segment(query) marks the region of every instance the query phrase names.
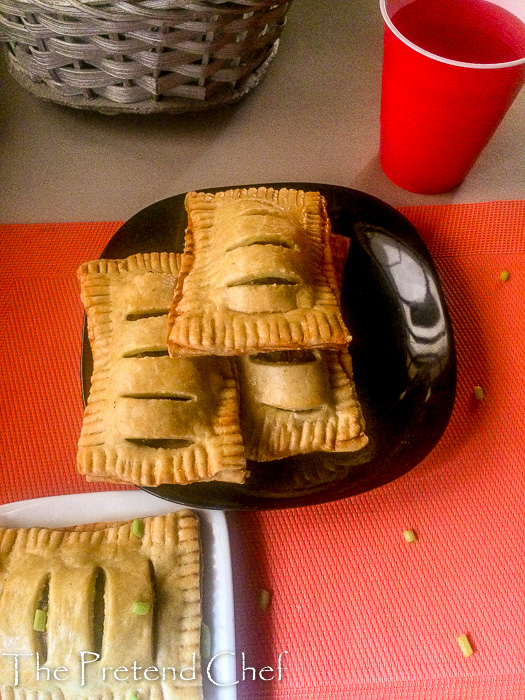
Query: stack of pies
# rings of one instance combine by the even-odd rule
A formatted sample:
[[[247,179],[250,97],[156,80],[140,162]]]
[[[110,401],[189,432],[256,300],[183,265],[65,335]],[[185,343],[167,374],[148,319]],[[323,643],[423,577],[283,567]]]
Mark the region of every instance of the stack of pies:
[[[78,468],[87,479],[130,483],[146,486],[216,480],[243,483],[247,476],[246,459],[263,462],[313,452],[350,452],[367,445],[362,413],[356,396],[348,347],[351,337],[342,319],[339,301],[342,269],[348,241],[331,233],[325,199],[318,193],[285,189],[253,188],[187,195],[188,226],[183,256],[165,253],[139,254],[123,260],[100,260],[84,264],[78,271],[94,361],[92,384],[79,442]]]
[[[137,254],[122,260],[99,260],[83,264],[78,272],[95,368],[79,441],[77,465],[87,479],[151,486],[212,481],[243,483],[248,476],[247,459],[266,462],[306,453],[355,451],[367,444],[361,410],[355,393],[348,345],[351,339],[341,316],[339,297],[348,240],[332,235],[324,199],[316,192],[256,188],[224,191],[217,194],[191,193],[187,196],[188,224],[184,254],[166,253]],[[0,697],[6,700],[196,700],[202,697],[200,638],[202,624],[200,523],[193,512],[183,511],[126,523],[105,523],[60,529],[0,529]]]

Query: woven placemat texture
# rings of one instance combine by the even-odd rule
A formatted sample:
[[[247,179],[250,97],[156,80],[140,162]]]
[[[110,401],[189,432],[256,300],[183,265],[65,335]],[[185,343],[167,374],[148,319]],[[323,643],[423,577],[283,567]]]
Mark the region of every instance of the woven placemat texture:
[[[335,503],[289,511],[228,514],[232,545],[237,630],[238,698],[305,700],[520,700],[525,697],[524,568],[525,358],[525,201],[403,208],[401,212],[413,222],[432,252],[442,279],[456,335],[458,362],[458,393],[451,421],[439,445],[417,468],[398,480],[375,491]],[[74,461],[82,414],[80,391],[80,340],[82,313],[74,271],[81,262],[97,256],[118,226],[117,222],[0,226],[1,253],[0,364],[3,404],[1,415],[3,446],[0,485],[2,503],[48,495],[119,488],[111,485],[89,485],[76,475]],[[465,659],[456,639],[466,633],[475,653]],[[267,610],[258,610],[258,595],[262,588],[272,591]],[[414,529],[418,541],[407,545],[402,534],[405,529]],[[472,389],[482,385],[485,399],[475,400]],[[243,664],[270,680],[252,680],[253,671],[243,671]],[[277,669],[279,653],[286,668],[279,681]],[[499,278],[502,269],[511,272],[506,283]]]
[[[88,485],[76,472],[75,464],[76,446],[82,420],[82,403],[80,389],[80,347],[83,310],[75,271],[82,262],[98,257],[119,223],[106,223],[9,225],[0,227],[0,248],[2,259],[0,278],[0,394],[3,404],[0,414],[0,427],[3,444],[0,472],[0,500],[4,502],[87,491],[107,491],[116,487],[108,484]]]

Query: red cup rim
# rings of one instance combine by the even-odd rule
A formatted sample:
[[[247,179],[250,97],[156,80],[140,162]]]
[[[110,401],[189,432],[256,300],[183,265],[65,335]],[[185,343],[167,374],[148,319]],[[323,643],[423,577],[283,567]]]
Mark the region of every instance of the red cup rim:
[[[443,57],[425,50],[416,44],[407,39],[397,28],[393,23],[387,11],[386,4],[386,0],[380,0],[380,7],[384,22],[393,33],[406,45],[423,55],[434,60],[450,65],[466,68],[485,69],[498,69],[511,67],[525,64],[525,57],[511,61],[498,63],[473,63],[463,62]]]

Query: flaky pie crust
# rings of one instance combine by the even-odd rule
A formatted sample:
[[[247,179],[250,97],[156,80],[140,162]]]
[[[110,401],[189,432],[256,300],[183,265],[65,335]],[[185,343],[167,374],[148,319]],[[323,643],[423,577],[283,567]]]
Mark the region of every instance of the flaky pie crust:
[[[216,357],[170,358],[166,346],[167,316],[179,270],[180,256],[173,253],[136,254],[124,260],[97,260],[83,264],[78,271],[81,287],[81,297],[86,310],[94,366],[90,393],[84,416],[77,454],[78,470],[90,481],[109,481],[151,486],[218,480],[242,483],[246,475],[243,443],[239,425],[239,404],[237,386],[230,359]]]
[[[197,517],[189,510],[143,519],[144,529],[142,536],[134,535],[132,523],[88,525],[73,529],[0,529],[0,646],[3,654],[33,654],[19,659],[18,682],[15,686],[14,657],[0,655],[0,695],[3,700],[127,700],[133,694],[142,700],[196,700],[201,697],[200,646],[201,618],[199,523]],[[107,672],[104,681],[102,668],[132,668],[134,661],[139,669],[137,681]],[[47,608],[47,625],[44,633],[33,630],[34,611],[41,606]],[[144,670],[151,667],[177,669],[175,681],[172,672],[165,673],[165,681],[150,670],[150,680],[144,680]],[[151,603],[147,614],[134,614],[133,608],[136,601]],[[80,652],[92,652],[83,658],[94,661],[84,666],[84,686],[82,682]],[[37,680],[35,661],[39,652],[39,665],[50,669],[50,674],[41,671]],[[195,673],[187,671],[182,681],[179,670],[195,666]],[[103,586],[103,592],[95,603],[96,586]],[[58,668],[67,669],[56,674]]]
[[[342,320],[337,297],[337,283],[329,246],[330,226],[325,200],[319,193],[261,187],[223,191],[215,194],[191,192],[185,197],[188,217],[184,255],[169,317],[168,347],[171,355],[242,355],[273,350],[307,347],[342,348],[352,339]]]
[[[311,452],[355,452],[368,444],[362,410],[356,394],[351,357],[348,348],[338,350],[315,350],[268,353],[235,358],[240,385],[242,428],[245,439],[245,450],[249,459],[263,462]],[[331,234],[330,243],[339,293],[342,286],[345,265],[351,241],[342,235]]]

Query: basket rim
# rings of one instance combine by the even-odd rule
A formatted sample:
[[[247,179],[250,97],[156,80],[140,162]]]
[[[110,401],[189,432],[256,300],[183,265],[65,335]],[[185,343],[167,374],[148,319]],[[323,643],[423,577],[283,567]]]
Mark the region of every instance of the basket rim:
[[[238,15],[244,13],[249,13],[267,8],[272,6],[276,7],[285,4],[291,4],[291,0],[0,0],[0,12],[10,12],[13,6],[27,6],[36,7],[57,12],[65,8],[103,8],[114,7],[125,11],[130,9],[141,8],[154,12],[159,11],[185,10],[196,13],[212,11],[217,14],[225,14]]]
[[[164,96],[160,99],[150,98],[139,102],[125,103],[118,103],[107,98],[96,95],[90,99],[80,96],[69,96],[54,90],[44,82],[34,82],[24,71],[19,69],[13,61],[10,53],[4,48],[3,53],[5,57],[10,75],[25,90],[35,96],[49,102],[79,110],[97,112],[104,115],[133,114],[143,115],[160,113],[175,114],[195,113],[228,106],[237,103],[255,88],[265,75],[278,50],[280,39],[276,39],[270,53],[263,63],[253,72],[244,79],[241,85],[224,94],[212,95],[209,99],[201,101],[189,98]]]

